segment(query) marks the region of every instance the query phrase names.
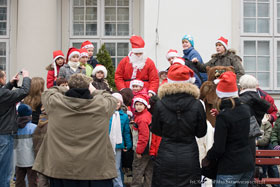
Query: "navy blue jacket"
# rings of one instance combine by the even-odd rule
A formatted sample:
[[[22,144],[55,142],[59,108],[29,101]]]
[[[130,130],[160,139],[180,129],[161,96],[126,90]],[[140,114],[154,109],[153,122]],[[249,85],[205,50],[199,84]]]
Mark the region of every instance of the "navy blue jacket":
[[[91,58],[86,62],[94,68],[95,68],[95,67],[98,63],[98,61],[92,56],[93,57],[89,57]]]

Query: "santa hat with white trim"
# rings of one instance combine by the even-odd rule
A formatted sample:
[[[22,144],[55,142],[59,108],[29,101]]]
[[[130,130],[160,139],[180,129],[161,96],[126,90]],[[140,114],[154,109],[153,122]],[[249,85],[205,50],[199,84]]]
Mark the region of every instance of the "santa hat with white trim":
[[[100,71],[102,71],[104,74],[104,78],[108,77],[107,76],[107,71],[106,67],[100,64],[97,64],[95,68],[93,69],[92,74],[94,77],[96,73]]]
[[[171,49],[167,52],[166,56],[167,60],[172,57],[178,57],[179,55],[178,56],[178,51],[173,49]]]
[[[130,42],[132,46],[132,52],[135,53],[143,53],[144,51],[144,49],[145,43],[141,36],[138,36],[134,35],[130,38]]]
[[[193,70],[192,70],[187,66],[178,64],[174,64],[169,68],[168,73],[168,79],[167,77],[168,83],[193,83],[195,82],[195,78]]]
[[[147,108],[150,108],[149,101],[149,100],[148,96],[144,95],[138,95],[134,98],[133,99],[133,105],[134,107],[136,102],[140,102],[144,104]]]
[[[87,40],[88,41],[84,41],[81,46],[81,48],[86,48],[84,49],[90,48],[94,48],[94,46],[91,42]]]
[[[54,72],[54,76],[57,77],[57,68],[56,61],[58,58],[62,58],[65,59],[65,57],[62,51],[60,50],[56,50],[58,51],[53,51],[53,62]]]
[[[228,39],[225,38],[221,36],[216,42],[217,43],[215,44],[220,43],[224,46],[227,51],[228,47]]]
[[[133,85],[137,85],[143,87],[144,86],[144,82],[143,81],[138,79],[135,79],[131,81],[130,84],[130,88],[131,90]]]
[[[236,74],[230,71],[228,71],[220,75],[220,77],[214,81],[217,85],[216,89],[216,93],[219,98],[232,97],[238,97],[238,90],[236,80]]]
[[[185,65],[185,59],[181,58],[182,57],[178,57],[174,59],[172,65],[175,64]]]
[[[88,55],[89,57],[88,52],[86,48],[82,48],[78,51],[80,51],[80,58],[85,56],[88,57]]]
[[[68,63],[68,62],[71,58],[72,56],[76,55],[80,56],[80,51],[77,49],[73,47],[69,48],[69,49],[67,53],[66,63]]]

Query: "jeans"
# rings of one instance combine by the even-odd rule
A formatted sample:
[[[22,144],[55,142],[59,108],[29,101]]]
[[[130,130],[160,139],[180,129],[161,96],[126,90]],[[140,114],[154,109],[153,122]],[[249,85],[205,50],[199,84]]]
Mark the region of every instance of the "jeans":
[[[230,175],[217,175],[215,183],[215,187],[247,187],[251,178],[253,175],[253,171],[249,172],[246,172],[238,174]]]
[[[115,158],[117,173],[118,173],[118,177],[113,179],[113,186],[116,187],[123,187],[122,175],[121,170],[122,169],[121,166],[121,156],[122,152],[121,149],[115,149],[116,153]]]
[[[10,181],[12,176],[13,164],[13,149],[14,141],[12,135],[0,135],[0,186],[3,187],[10,187]]]

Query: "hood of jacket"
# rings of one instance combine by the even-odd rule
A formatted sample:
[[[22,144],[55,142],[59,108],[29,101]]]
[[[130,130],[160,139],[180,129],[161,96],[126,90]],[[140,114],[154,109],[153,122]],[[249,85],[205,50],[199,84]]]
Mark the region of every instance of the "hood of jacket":
[[[166,83],[162,85],[161,85],[158,92],[158,95],[164,105],[168,108],[173,111],[177,111],[178,109],[189,108],[188,106],[194,99],[198,99],[200,95],[200,92],[198,87],[197,86],[190,83]]]
[[[223,54],[216,53],[211,56],[211,58],[221,58],[225,56],[235,55],[236,53],[236,51],[232,49],[229,49]]]

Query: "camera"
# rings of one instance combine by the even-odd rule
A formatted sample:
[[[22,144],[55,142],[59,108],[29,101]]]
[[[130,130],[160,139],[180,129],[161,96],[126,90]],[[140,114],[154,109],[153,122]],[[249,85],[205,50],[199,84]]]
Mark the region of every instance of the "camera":
[[[22,75],[22,71],[21,70],[18,74],[18,75]]]

